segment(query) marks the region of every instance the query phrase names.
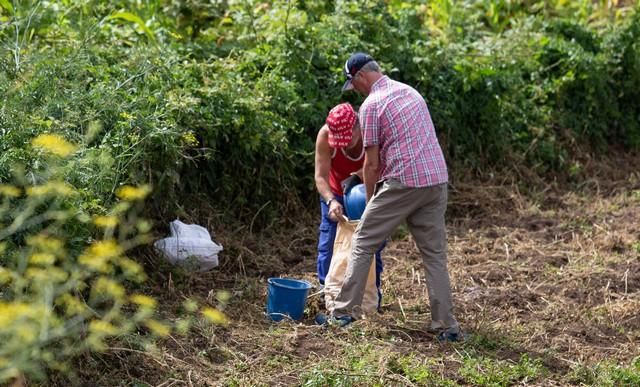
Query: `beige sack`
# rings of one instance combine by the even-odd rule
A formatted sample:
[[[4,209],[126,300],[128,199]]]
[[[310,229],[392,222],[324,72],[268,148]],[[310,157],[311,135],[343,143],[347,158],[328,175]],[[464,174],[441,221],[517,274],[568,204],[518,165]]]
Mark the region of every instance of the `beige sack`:
[[[351,252],[352,240],[353,234],[358,224],[358,221],[345,222],[338,223],[331,264],[328,273],[325,279],[325,285],[324,289],[326,309],[330,312],[334,311],[335,306],[335,300],[342,286]],[[376,286],[375,255],[374,254],[371,264],[367,279],[366,287],[361,307],[363,313],[372,313],[377,311],[379,300],[378,290]]]

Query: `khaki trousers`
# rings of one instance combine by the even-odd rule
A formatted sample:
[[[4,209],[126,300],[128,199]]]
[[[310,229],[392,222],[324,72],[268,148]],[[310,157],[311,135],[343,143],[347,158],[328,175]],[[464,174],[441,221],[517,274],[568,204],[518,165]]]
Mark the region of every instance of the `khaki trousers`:
[[[373,256],[379,247],[402,222],[406,221],[422,257],[425,270],[432,320],[431,329],[443,329],[453,333],[459,332],[458,324],[453,314],[452,296],[447,265],[447,243],[445,223],[445,212],[447,204],[447,183],[430,187],[414,188],[406,186],[392,179],[379,183],[375,194],[368,204],[353,237],[352,250],[342,287],[335,301],[334,317],[361,313],[359,309],[363,298],[367,277]]]

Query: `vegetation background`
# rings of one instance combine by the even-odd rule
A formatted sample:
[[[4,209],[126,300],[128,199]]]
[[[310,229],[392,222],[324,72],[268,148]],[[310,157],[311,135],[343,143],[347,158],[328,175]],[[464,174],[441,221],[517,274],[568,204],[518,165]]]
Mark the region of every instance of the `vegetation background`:
[[[364,1],[318,0],[142,0],[130,1],[64,0],[56,1],[0,0],[0,179],[3,188],[2,227],[11,231],[1,233],[0,314],[17,313],[15,318],[0,317],[3,330],[0,351],[0,381],[23,376],[45,381],[52,372],[65,371],[78,354],[102,350],[109,338],[150,331],[164,337],[170,328],[154,318],[155,300],[134,296],[143,278],[134,278],[145,263],[135,248],[148,242],[152,226],[141,218],[156,221],[156,229],[178,216],[211,219],[211,228],[238,230],[228,255],[241,257],[246,235],[279,233],[317,209],[313,180],[313,141],[330,107],[345,99],[359,105],[361,97],[340,94],[343,61],[355,50],[373,54],[390,77],[414,86],[427,99],[455,184],[497,175],[516,180],[521,193],[549,181],[578,188],[588,179],[587,164],[603,158],[636,153],[640,147],[640,8],[636,1],[435,0],[431,1],[368,0]],[[105,257],[113,267],[83,266],[81,256]],[[33,266],[50,273],[55,267],[61,271],[57,280],[49,278],[43,286]],[[225,269],[239,272],[261,264],[237,259]],[[60,240],[62,251],[38,244],[36,237]],[[215,308],[202,309],[215,324],[225,321]],[[226,295],[208,301],[210,307],[222,309]],[[194,304],[186,303],[185,314],[201,310]],[[16,330],[32,323],[34,335]],[[43,195],[33,194],[33,187],[45,187]],[[107,252],[95,249],[115,241]],[[94,292],[110,294],[107,301]],[[62,345],[64,354],[50,349]],[[43,325],[43,316],[55,316]]]

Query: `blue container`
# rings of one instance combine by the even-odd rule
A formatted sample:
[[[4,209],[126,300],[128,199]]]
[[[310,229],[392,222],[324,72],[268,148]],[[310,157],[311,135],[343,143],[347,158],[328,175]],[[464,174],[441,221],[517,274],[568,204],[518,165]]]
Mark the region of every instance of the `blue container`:
[[[366,189],[364,184],[358,184],[350,189],[344,196],[345,211],[347,216],[350,220],[358,220],[361,218],[366,206]]]
[[[282,278],[268,278],[267,303],[267,315],[274,321],[279,321],[287,316],[294,320],[299,320],[302,318],[308,293],[312,286],[308,282],[299,280]]]

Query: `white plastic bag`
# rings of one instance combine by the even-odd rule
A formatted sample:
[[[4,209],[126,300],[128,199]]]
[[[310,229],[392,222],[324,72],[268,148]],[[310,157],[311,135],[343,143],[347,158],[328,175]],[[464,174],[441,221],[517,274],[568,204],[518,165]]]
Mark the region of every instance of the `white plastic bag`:
[[[215,243],[211,238],[209,233],[204,227],[193,224],[186,224],[178,220],[176,220],[170,223],[170,236],[155,242],[154,246],[171,264],[183,266],[190,270],[197,271],[208,271],[218,266],[219,262],[218,257],[218,253],[223,250],[222,246]]]

